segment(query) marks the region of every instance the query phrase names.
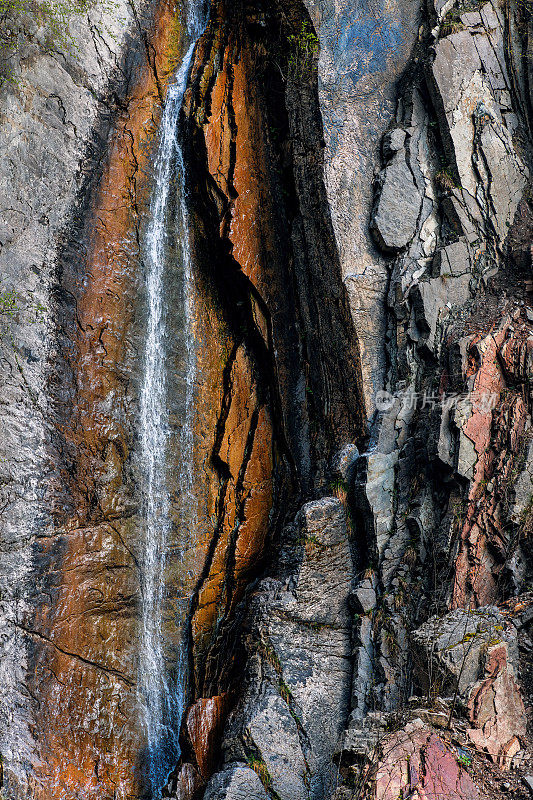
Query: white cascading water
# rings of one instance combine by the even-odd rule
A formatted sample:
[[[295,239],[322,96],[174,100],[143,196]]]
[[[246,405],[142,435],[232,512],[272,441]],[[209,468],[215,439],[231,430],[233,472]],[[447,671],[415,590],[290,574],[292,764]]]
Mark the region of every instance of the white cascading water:
[[[143,708],[147,751],[145,760],[153,799],[159,798],[173,760],[179,755],[178,736],[184,701],[184,667],[180,665],[170,684],[165,665],[162,622],[165,594],[164,573],[171,528],[171,501],[167,475],[170,434],[168,407],[167,345],[168,340],[166,299],[168,295],[166,268],[170,225],[178,256],[174,275],[181,283],[181,313],[184,323],[184,397],[181,405],[184,410],[179,447],[178,489],[180,510],[193,506],[193,422],[196,363],[193,323],[192,267],[189,242],[184,163],[179,137],[179,118],[195,45],[206,24],[203,0],[190,0],[187,7],[188,50],[168,90],[163,115],[154,178],[154,191],[144,244],[147,302],[147,322],[143,378],[140,401],[140,443],[143,485],[144,547],[141,557],[142,623],[139,668],[139,692]]]

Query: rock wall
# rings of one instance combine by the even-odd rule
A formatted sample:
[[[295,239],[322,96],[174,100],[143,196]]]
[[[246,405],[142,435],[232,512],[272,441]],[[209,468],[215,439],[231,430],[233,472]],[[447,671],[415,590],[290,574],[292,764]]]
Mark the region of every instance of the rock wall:
[[[448,800],[517,796],[526,791],[532,642],[530,628],[532,458],[530,380],[532,346],[530,12],[527,3],[336,3],[293,0],[212,0],[208,25],[196,48],[180,125],[185,154],[194,270],[194,331],[197,344],[194,439],[194,488],[188,498],[195,523],[184,548],[179,493],[183,308],[175,282],[167,288],[172,343],[169,350],[173,536],[163,578],[166,589],[162,626],[166,668],[175,684],[184,635],[188,646],[187,704],[178,747],[162,740],[161,749],[170,774],[165,793],[184,800],[308,800],[441,795]],[[182,53],[184,6],[161,2],[98,4],[72,19],[79,50],[43,47],[45,28],[28,19],[15,83],[2,87],[0,289],[18,292],[12,317],[2,312],[2,402],[0,636],[0,785],[6,797],[56,800],[149,798],[137,681],[143,523],[139,497],[138,416],[145,316],[142,238],[148,222],[158,127],[167,86]]]
[[[370,440],[362,455],[348,446],[340,455],[334,485],[348,511],[346,537],[352,560],[340,579],[335,558],[318,569],[323,586],[337,589],[305,595],[306,557],[299,554],[291,524],[283,533],[284,548],[252,595],[245,624],[248,664],[244,694],[229,718],[223,740],[223,770],[208,783],[207,798],[274,797],[351,797],[364,790],[391,799],[408,790],[432,791],[441,783],[446,797],[475,797],[489,791],[506,795],[497,771],[486,778],[482,753],[504,770],[527,763],[526,714],[519,686],[519,654],[505,655],[499,632],[489,635],[488,654],[473,664],[468,686],[442,685],[429,658],[416,661],[416,631],[432,614],[445,631],[448,609],[473,610],[527,590],[530,571],[527,525],[529,499],[528,430],[531,424],[527,390],[530,243],[528,83],[521,64],[528,40],[524,8],[447,5],[421,9],[402,20],[404,62],[400,57],[365,103],[341,88],[347,59],[351,57],[342,9],[335,16],[323,5],[309,9],[321,45],[318,66],[320,109],[324,125],[326,190],[360,343],[365,397],[371,415]],[[357,127],[361,156],[371,165],[377,133],[368,106],[380,104],[385,133],[380,142],[380,167],[362,191],[341,166]],[[315,611],[321,597],[328,597],[340,616],[327,637],[329,654],[342,657],[338,665],[329,664],[322,684],[319,631],[331,625]],[[443,725],[461,736],[473,774],[463,776],[449,738],[431,734]],[[421,758],[419,776],[391,775],[405,735],[406,759]],[[354,243],[359,243],[357,263],[372,262],[362,276],[345,275]],[[322,499],[331,525],[335,527],[335,500]],[[430,702],[408,703],[412,691],[427,691]],[[384,735],[392,723],[402,729],[395,743]],[[386,119],[385,99],[397,97],[397,109]],[[320,697],[329,691],[330,706],[323,710]],[[371,274],[377,293],[368,292],[366,281]],[[519,774],[507,788],[519,792]],[[277,622],[294,605],[290,621]],[[357,297],[364,298],[367,327]],[[284,730],[283,746],[273,732]],[[379,762],[378,772],[363,767]],[[370,234],[374,244],[360,244]],[[357,163],[350,150],[350,169]],[[309,619],[316,632],[306,632]]]
[[[44,319],[30,329],[36,344],[43,337],[38,395],[19,357],[38,364],[37,357],[18,340],[33,308],[12,276],[22,309],[9,328],[13,351],[6,351],[38,417],[47,472],[39,478],[32,470],[46,514],[38,521],[31,515],[4,548],[21,574],[13,579],[13,565],[6,571],[5,686],[2,754],[4,791],[11,797],[146,796],[145,744],[137,686],[143,532],[137,438],[144,309],[142,240],[148,221],[158,124],[167,83],[180,58],[182,10],[163,2],[132,11],[129,38],[108,45],[113,67],[103,77],[102,97],[95,98],[92,125],[80,131],[71,192],[55,225],[42,217],[50,243],[49,254],[34,247],[50,263],[41,289]],[[243,593],[269,556],[267,542],[278,536],[286,513],[328,480],[330,459],[342,442],[363,435],[363,417],[358,352],[328,213],[317,144],[318,110],[307,111],[309,158],[303,145],[289,175],[280,180],[288,146],[265,127],[264,99],[272,122],[287,140],[290,125],[303,131],[302,123],[274,105],[277,75],[252,36],[240,36],[236,25],[254,10],[213,5],[211,24],[199,49],[189,97],[191,211],[193,223],[195,332],[201,389],[197,391],[194,454],[196,527],[183,547],[179,500],[173,500],[176,540],[171,543],[163,578],[168,599],[163,609],[165,661],[170,678],[177,673],[183,636],[189,633],[190,649],[188,730],[212,739],[235,699],[235,687],[242,673],[238,633]],[[170,412],[172,453],[176,457],[182,410],[177,382]],[[8,464],[26,459],[8,407],[12,433]],[[173,328],[178,334],[182,323],[178,292],[169,286]],[[194,765],[207,780],[212,759],[204,746]],[[184,366],[179,343],[170,353],[177,377]],[[285,206],[262,208],[269,186]],[[23,67],[20,80],[5,96],[28,94]],[[6,516],[12,509],[16,475],[11,473]],[[326,285],[335,287],[330,305],[320,306]],[[254,130],[264,136],[262,148],[250,149]],[[270,78],[264,97],[255,70]],[[173,744],[162,742],[170,772]],[[214,109],[214,125],[205,116],[207,105]],[[251,216],[265,216],[255,231]],[[21,265],[12,252],[13,267],[20,276]],[[294,209],[301,193],[306,210]],[[221,63],[213,72],[213,56]],[[316,105],[313,92],[305,100]]]
[[[369,215],[373,197],[372,175],[380,163],[380,142],[393,114],[396,100],[396,85],[404,70],[417,40],[421,11],[420,4],[402,1],[361,0],[355,3],[324,0],[305,0],[320,44],[318,68],[319,98],[324,140],[324,175],[343,275],[361,347],[366,407],[370,418],[373,414],[375,390],[383,383],[387,360],[384,343],[386,330],[385,299],[388,281],[387,263],[375,246],[369,230]]]
[[[95,8],[71,21],[79,52],[50,52],[39,46],[39,29],[32,20],[13,85],[2,86],[1,251],[2,291],[16,290],[16,314],[2,329],[2,469],[1,668],[1,745],[4,792],[17,797],[52,797],[52,784],[67,794],[72,784],[87,790],[101,780],[89,764],[94,741],[103,787],[126,780],[124,766],[106,764],[106,748],[95,733],[95,696],[89,699],[70,690],[85,676],[106,693],[108,721],[116,714],[123,688],[131,683],[117,652],[101,655],[105,636],[95,645],[92,615],[61,580],[58,564],[63,562],[72,582],[97,608],[102,592],[99,586],[110,576],[99,570],[94,554],[104,547],[113,552],[126,574],[131,575],[130,557],[109,531],[86,531],[80,526],[61,537],[55,521],[66,517],[64,475],[58,458],[56,393],[52,389],[53,375],[62,372],[56,333],[58,325],[53,306],[57,277],[56,258],[59,243],[87,186],[94,184],[112,123],[116,119],[131,76],[144,62],[139,30],[148,22],[125,1],[106,11]],[[73,555],[81,549],[87,553],[83,564]],[[55,623],[49,607],[61,608]],[[68,765],[64,764],[64,751],[69,751]]]

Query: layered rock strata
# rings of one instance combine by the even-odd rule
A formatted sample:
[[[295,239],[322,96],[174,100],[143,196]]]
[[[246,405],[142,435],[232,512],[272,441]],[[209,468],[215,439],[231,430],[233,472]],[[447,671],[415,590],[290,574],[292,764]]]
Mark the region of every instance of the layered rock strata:
[[[513,659],[497,633],[491,636],[466,688],[434,685],[428,665],[413,672],[413,632],[433,613],[444,628],[448,608],[472,610],[526,590],[531,569],[528,542],[529,487],[528,432],[531,425],[528,391],[529,283],[530,243],[528,80],[520,63],[527,46],[527,12],[521,7],[447,5],[423,10],[421,29],[413,36],[414,53],[399,85],[399,107],[381,144],[382,168],[376,175],[374,202],[369,225],[376,244],[390,273],[379,285],[388,294],[386,349],[388,363],[386,383],[366,381],[365,392],[378,398],[370,445],[362,455],[350,450],[341,490],[354,511],[356,575],[343,602],[355,615],[351,635],[352,691],[338,708],[349,726],[338,744],[339,784],[360,760],[381,758],[385,777],[394,760],[386,748],[369,752],[368,741],[380,741],[383,716],[406,707],[410,691],[430,686],[430,697],[444,693],[443,711],[415,710],[429,724],[410,746],[435,773],[396,787],[398,791],[425,791],[438,780],[439,747],[443,765],[457,763],[453,749],[431,736],[431,727],[465,725],[464,742],[508,769],[527,748],[526,719],[516,652]],[[253,796],[328,796],[327,770],[313,762],[312,723],[302,724],[301,739],[282,753],[268,737],[268,720],[277,719],[283,708],[255,690],[282,680],[290,700],[305,682],[286,665],[303,658],[296,634],[273,659],[279,668],[272,671],[259,643],[266,619],[274,619],[280,591],[290,586],[297,603],[301,564],[287,555],[269,573],[282,575],[281,587],[266,584],[257,590],[257,609],[248,624],[251,668],[244,700],[228,723],[223,751],[226,767],[209,785],[210,797],[240,797],[240,783],[255,787]],[[454,769],[445,796],[481,796],[487,789]],[[363,328],[362,373],[368,378],[377,364],[365,349]],[[388,779],[367,773],[369,786],[380,792]],[[337,195],[330,197],[335,230],[342,249],[342,231],[335,214]],[[333,174],[335,158],[326,150],[325,174]],[[322,96],[326,134],[331,95]],[[346,279],[354,311],[356,277]],[[326,36],[320,62],[331,66]],[[317,33],[324,18],[312,15]],[[312,663],[313,643],[303,647]],[[347,788],[338,790],[340,798],[353,796]],[[249,770],[261,777],[261,790]],[[445,697],[458,691],[455,703]]]

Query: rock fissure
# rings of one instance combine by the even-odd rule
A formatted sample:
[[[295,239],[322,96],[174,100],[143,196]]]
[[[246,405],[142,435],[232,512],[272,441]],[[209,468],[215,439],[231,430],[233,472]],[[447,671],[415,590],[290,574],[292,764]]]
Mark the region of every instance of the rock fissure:
[[[133,682],[118,671],[87,659],[79,654],[67,651],[57,645],[54,641],[37,631],[25,627],[17,623],[13,623],[16,628],[31,636],[41,640],[45,642],[66,657],[71,658],[85,665],[101,671],[103,673],[116,678],[128,686],[132,686]]]

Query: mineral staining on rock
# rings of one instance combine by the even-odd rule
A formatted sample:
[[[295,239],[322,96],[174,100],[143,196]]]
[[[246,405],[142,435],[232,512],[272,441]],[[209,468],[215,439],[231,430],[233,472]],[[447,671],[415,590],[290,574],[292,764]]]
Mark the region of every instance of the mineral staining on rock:
[[[527,790],[527,707],[531,704],[533,479],[530,388],[533,327],[531,264],[533,205],[530,195],[530,12],[523,3],[336,3],[295,0],[212,0],[207,27],[193,50],[183,99],[172,110],[172,89],[192,32],[183,25],[193,7],[161,1],[110,6],[102,1],[76,17],[80,52],[55,52],[28,38],[16,84],[2,89],[3,140],[0,292],[17,288],[22,308],[2,342],[1,580],[0,741],[2,792],[12,800],[138,800],[164,792],[182,800],[350,800],[355,796],[395,800],[402,794],[451,800],[513,796]],[[142,487],[155,483],[169,495],[152,516],[153,547],[148,580]],[[151,320],[143,299],[148,276],[153,309],[165,308],[158,359],[144,372]],[[160,285],[142,248],[159,221],[169,266]],[[162,114],[179,146],[154,188]],[[186,706],[176,745],[181,707],[174,716],[171,747],[157,733],[166,699]],[[161,408],[149,438],[140,424],[156,400]],[[162,768],[146,782],[147,751]],[[143,721],[143,693],[154,715],[147,734]],[[35,326],[25,322],[36,303],[45,309]]]

